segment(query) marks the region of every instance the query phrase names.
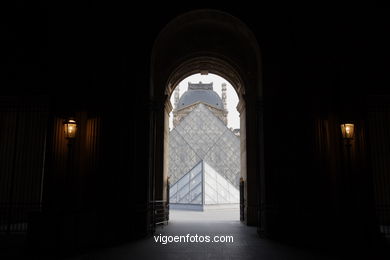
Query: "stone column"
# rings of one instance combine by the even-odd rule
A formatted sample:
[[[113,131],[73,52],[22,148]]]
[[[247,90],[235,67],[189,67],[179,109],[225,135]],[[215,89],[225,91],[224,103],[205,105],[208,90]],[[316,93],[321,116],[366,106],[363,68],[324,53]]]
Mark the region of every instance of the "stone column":
[[[172,109],[172,107],[166,95],[162,98],[151,101],[149,106],[150,112],[150,144],[149,167],[150,183],[152,184],[151,191],[150,200],[163,200],[167,199],[165,193],[168,174],[168,165],[169,123],[169,114]]]

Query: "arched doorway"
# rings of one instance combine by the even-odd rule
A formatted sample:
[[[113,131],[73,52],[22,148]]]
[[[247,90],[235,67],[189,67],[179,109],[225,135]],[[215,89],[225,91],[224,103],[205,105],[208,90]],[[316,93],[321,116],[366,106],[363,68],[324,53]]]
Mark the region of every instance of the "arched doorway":
[[[149,169],[151,189],[150,200],[167,200],[166,196],[168,169],[168,127],[169,113],[172,109],[169,99],[175,86],[184,78],[196,73],[211,73],[221,76],[230,82],[236,89],[239,99],[238,109],[240,113],[241,175],[245,183],[244,193],[245,201],[245,220],[248,225],[258,225],[261,191],[264,195],[265,187],[260,188],[260,178],[263,167],[263,160],[261,151],[262,143],[262,98],[260,53],[256,39],[246,25],[236,18],[226,13],[214,10],[198,10],[181,15],[169,23],[160,33],[153,48],[151,64],[150,109],[150,158]]]
[[[204,74],[197,73],[186,78],[178,84],[170,98],[170,102],[173,107],[169,120],[169,160],[168,164],[169,192],[169,221],[195,221],[199,218],[206,220],[236,221],[243,220],[243,206],[239,207],[240,197],[239,192],[242,182],[240,178],[240,118],[237,109],[238,97],[234,87],[225,79],[215,74],[210,73]]]

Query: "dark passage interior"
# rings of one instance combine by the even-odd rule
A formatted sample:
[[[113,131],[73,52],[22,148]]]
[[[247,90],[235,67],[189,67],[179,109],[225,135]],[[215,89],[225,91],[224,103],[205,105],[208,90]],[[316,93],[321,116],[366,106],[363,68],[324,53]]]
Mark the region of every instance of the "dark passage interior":
[[[120,245],[125,245],[127,252],[140,256],[155,244],[146,239],[159,232],[173,234],[187,229],[173,223],[164,228],[156,227],[157,212],[168,215],[167,192],[167,155],[168,115],[172,108],[169,99],[177,83],[189,75],[213,73],[222,76],[234,86],[239,98],[240,126],[240,169],[242,178],[241,222],[231,224],[231,231],[244,241],[234,245],[249,246],[247,258],[262,256],[260,248],[283,251],[277,258],[288,259],[287,255],[306,255],[310,247],[318,257],[325,251],[333,257],[356,247],[368,257],[386,255],[389,249],[390,225],[390,90],[389,74],[390,43],[387,37],[390,20],[387,10],[373,9],[359,12],[303,13],[290,9],[284,11],[262,5],[203,9],[177,6],[166,9],[128,6],[105,7],[98,12],[82,5],[68,12],[55,10],[41,2],[42,8],[33,11],[23,3],[15,5],[1,21],[5,45],[2,49],[0,101],[0,257],[71,256],[108,247],[121,251]],[[210,248],[210,255],[200,255],[204,258],[222,256],[241,257],[242,251],[229,247],[222,250]],[[219,233],[223,228],[217,224],[209,228],[199,225],[199,231]],[[171,245],[164,254],[171,257],[176,247]],[[179,245],[179,249],[192,251],[185,245]],[[134,249],[139,242],[145,250]],[[143,14],[141,19],[134,13]],[[184,232],[198,232],[194,229]]]

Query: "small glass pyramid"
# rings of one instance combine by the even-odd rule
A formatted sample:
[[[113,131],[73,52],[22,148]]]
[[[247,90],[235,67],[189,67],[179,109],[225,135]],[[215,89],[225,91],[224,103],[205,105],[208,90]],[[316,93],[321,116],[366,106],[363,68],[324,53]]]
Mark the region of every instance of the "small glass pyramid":
[[[198,164],[185,174],[181,178],[171,185],[169,190],[170,206],[171,209],[181,209],[204,210],[206,205],[237,204],[238,206],[239,200],[239,191],[224,177],[203,160],[201,160]]]

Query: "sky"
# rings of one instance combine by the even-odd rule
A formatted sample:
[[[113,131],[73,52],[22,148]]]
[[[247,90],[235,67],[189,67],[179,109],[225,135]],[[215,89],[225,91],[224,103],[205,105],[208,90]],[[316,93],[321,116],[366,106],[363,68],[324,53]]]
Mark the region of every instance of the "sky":
[[[217,75],[209,73],[208,75],[195,74],[188,77],[179,83],[180,91],[180,96],[187,90],[188,86],[188,82],[195,83],[199,83],[200,80],[203,83],[208,83],[213,82],[213,89],[221,98],[221,87],[222,83],[226,83],[227,87],[227,99],[228,121],[228,128],[232,127],[233,129],[240,128],[240,123],[239,114],[236,108],[238,103],[238,97],[235,90],[228,81],[221,77]],[[172,124],[173,116],[171,111],[170,115],[169,126],[172,130]],[[170,101],[173,106],[174,104],[174,96],[172,93]]]

